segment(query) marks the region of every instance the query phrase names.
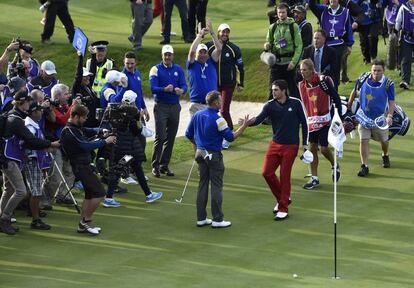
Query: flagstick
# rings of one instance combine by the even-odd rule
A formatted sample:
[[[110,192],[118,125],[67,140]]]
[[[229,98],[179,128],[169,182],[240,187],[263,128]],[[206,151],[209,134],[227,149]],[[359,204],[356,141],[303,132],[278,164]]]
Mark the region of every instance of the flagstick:
[[[336,171],[337,165],[337,151],[338,150],[334,149],[334,275],[333,279],[339,279],[341,278],[337,276],[337,175]]]

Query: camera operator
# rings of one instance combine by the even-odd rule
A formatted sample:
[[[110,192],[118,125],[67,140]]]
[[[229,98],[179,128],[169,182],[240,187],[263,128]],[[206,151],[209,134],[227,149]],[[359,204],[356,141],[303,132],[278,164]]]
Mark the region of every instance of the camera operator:
[[[42,62],[40,75],[34,78],[29,82],[27,83],[27,87],[30,93],[35,88],[42,90],[46,95],[46,99],[51,97],[51,91],[53,87],[54,86],[59,83],[59,80],[55,79],[57,74],[55,64],[51,61],[49,60],[45,60],[47,61]]]
[[[11,217],[15,209],[20,202],[26,195],[26,191],[20,166],[23,159],[23,148],[32,149],[44,149],[49,147],[56,148],[60,146],[58,141],[52,142],[47,140],[36,138],[25,125],[24,120],[30,104],[32,100],[26,89],[21,89],[15,94],[13,103],[14,107],[8,114],[3,135],[5,142],[4,147],[2,144],[2,160],[1,169],[3,173],[4,187],[5,188],[0,201],[0,230],[6,234],[13,235],[19,230],[11,225]]]
[[[24,64],[28,74],[26,77],[28,83],[32,79],[40,75],[40,65],[38,61],[32,57],[33,48],[31,44],[27,41],[22,40],[21,39],[18,53],[20,58]],[[26,62],[28,63],[28,67],[25,66],[27,66]]]
[[[161,192],[152,192],[148,186],[141,164],[145,157],[145,153],[138,136],[141,136],[141,125],[139,128],[137,121],[139,117],[138,110],[135,105],[135,102],[137,95],[134,91],[129,90],[124,93],[121,105],[117,108],[122,116],[117,119],[109,119],[110,122],[113,128],[116,128],[117,134],[117,142],[111,152],[109,164],[108,187],[107,194],[104,203],[103,202],[104,207],[119,207],[121,204],[113,199],[113,195],[119,179],[121,176],[117,168],[119,161],[126,155],[131,155],[133,158],[129,164],[135,174],[140,185],[146,196],[146,202],[151,203],[162,197],[163,193]],[[111,115],[111,111],[107,114]],[[109,109],[113,109],[111,106]]]
[[[88,69],[83,67],[83,58],[82,53],[78,52],[79,59],[78,60],[77,70],[74,82],[72,86],[72,98],[74,99],[79,96],[83,104],[87,107],[90,112],[89,113],[86,122],[82,125],[85,127],[99,127],[99,122],[96,118],[96,108],[100,108],[100,102],[95,92],[92,88],[91,79],[92,73],[88,71]]]
[[[63,130],[61,136],[62,147],[65,154],[69,159],[76,178],[80,180],[84,188],[85,194],[85,198],[82,205],[81,218],[77,231],[80,233],[88,233],[94,235],[98,235],[102,229],[95,227],[92,223],[92,216],[102,200],[105,194],[104,188],[98,177],[91,168],[90,164],[91,162],[90,151],[104,146],[107,144],[112,144],[116,143],[116,136],[110,136],[105,139],[98,139],[90,142],[87,137],[97,133],[100,130],[96,128],[84,128],[82,127],[86,120],[89,111],[85,105],[76,105],[71,110],[70,117],[67,124]]]
[[[68,86],[61,84],[56,84],[51,91],[52,96],[51,98],[51,102],[54,107],[52,109],[55,115],[55,122],[46,121],[46,133],[47,137],[54,140],[60,138],[61,133],[67,122],[70,116],[71,110],[76,105],[81,104],[80,98],[74,99],[72,104],[70,107],[67,102],[70,96]],[[62,154],[61,150],[55,150],[53,155],[57,164],[65,177],[65,178],[70,188],[73,183],[74,177],[69,162]],[[46,192],[53,200],[53,194],[58,188],[61,181],[59,174],[52,168],[53,170],[48,180],[49,180],[45,188]],[[59,189],[56,199],[56,203],[72,204],[72,200],[67,194],[64,198],[65,191],[63,189]]]

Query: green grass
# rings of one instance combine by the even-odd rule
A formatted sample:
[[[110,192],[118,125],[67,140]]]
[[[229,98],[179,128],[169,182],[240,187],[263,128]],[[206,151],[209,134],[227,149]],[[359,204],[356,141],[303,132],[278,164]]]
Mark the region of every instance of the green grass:
[[[333,281],[333,238],[332,209],[333,197],[329,163],[323,158],[320,163],[320,188],[308,191],[301,188],[308,168],[297,159],[292,174],[292,193],[293,203],[290,207],[290,220],[280,223],[273,222],[271,210],[274,205],[274,199],[261,175],[261,165],[271,134],[269,126],[251,128],[224,154],[226,167],[223,210],[226,218],[233,222],[233,228],[218,231],[207,228],[196,228],[195,194],[197,186],[196,173],[192,177],[182,205],[174,203],[181,193],[192,162],[193,151],[191,145],[183,138],[177,138],[171,166],[178,176],[172,178],[150,179],[150,186],[155,191],[162,191],[166,194],[159,203],[145,204],[143,192],[137,187],[129,186],[130,192],[117,198],[123,205],[117,209],[98,209],[94,219],[103,229],[103,234],[95,238],[75,233],[78,216],[72,207],[56,206],[46,219],[53,227],[52,231],[40,232],[28,229],[29,220],[18,210],[17,216],[21,230],[15,238],[0,234],[0,287],[257,287],[414,287],[413,233],[414,229],[412,144],[414,139],[412,130],[404,137],[397,136],[390,143],[391,170],[381,168],[379,144],[372,142],[370,154],[370,176],[366,178],[355,177],[359,166],[358,140],[348,138],[345,147],[344,157],[341,161],[342,177],[338,187],[338,270],[341,280]],[[246,70],[246,90],[235,99],[263,101],[267,98],[267,68],[258,60],[267,26],[265,1],[238,1],[222,0],[209,2],[209,14],[215,25],[225,21],[232,26],[232,39],[242,47]],[[37,1],[2,0],[0,6],[5,16],[0,18],[0,48],[17,35],[33,41],[36,57],[40,60],[50,57],[57,63],[59,77],[66,83],[71,83],[76,62],[75,52],[66,42],[66,36],[60,24],[56,25],[53,46],[41,46],[39,42],[41,30]],[[130,48],[126,38],[129,32],[129,9],[127,1],[90,1],[70,0],[70,7],[75,24],[81,26],[92,41],[102,38],[110,40],[110,55],[120,65],[123,53]],[[143,42],[145,49],[139,56],[139,68],[145,77],[150,67],[159,61],[159,22],[157,18]],[[362,64],[359,48],[356,42],[349,63],[349,74],[354,79],[369,67]],[[411,93],[398,90],[397,99],[411,118],[414,118],[414,106]],[[188,47],[178,40],[173,39],[177,62],[183,66]],[[341,94],[349,93],[353,85],[341,86]],[[389,75],[399,83],[398,73],[391,71]],[[172,28],[180,33],[176,16]],[[385,51],[381,41],[380,55],[384,56]],[[297,280],[291,276],[295,273],[300,276]],[[144,168],[149,174],[149,163]],[[152,150],[149,143],[147,153]],[[83,194],[77,193],[79,200]]]

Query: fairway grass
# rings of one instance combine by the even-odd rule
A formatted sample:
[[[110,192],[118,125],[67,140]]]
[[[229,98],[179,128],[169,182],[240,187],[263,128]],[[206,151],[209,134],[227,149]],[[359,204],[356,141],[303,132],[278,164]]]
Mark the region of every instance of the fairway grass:
[[[297,158],[292,175],[292,200],[287,221],[274,222],[272,211],[274,199],[261,175],[262,160],[270,135],[268,126],[247,129],[247,136],[224,153],[226,169],[223,206],[225,218],[233,222],[232,228],[216,230],[209,227],[197,228],[195,201],[197,177],[194,170],[182,205],[175,202],[181,193],[191,165],[191,159],[172,164],[176,177],[149,178],[153,191],[163,191],[165,196],[154,204],[144,204],[144,195],[137,186],[128,186],[130,192],[116,198],[123,204],[120,208],[99,208],[93,220],[102,227],[102,234],[96,237],[76,233],[78,216],[72,207],[56,205],[44,221],[52,225],[52,230],[44,232],[29,229],[30,220],[19,210],[17,216],[21,231],[13,238],[0,233],[0,287],[123,287],[264,287],[414,287],[413,234],[414,201],[412,195],[413,182],[409,150],[393,148],[391,156],[392,169],[382,169],[378,147],[373,145],[369,177],[360,178],[355,175],[358,169],[357,139],[348,139],[345,145],[344,159],[340,159],[342,176],[338,186],[338,274],[341,280],[333,280],[333,189],[329,164],[322,158],[320,165],[320,186],[312,191],[301,188],[308,168]],[[248,140],[259,132],[255,141]]]

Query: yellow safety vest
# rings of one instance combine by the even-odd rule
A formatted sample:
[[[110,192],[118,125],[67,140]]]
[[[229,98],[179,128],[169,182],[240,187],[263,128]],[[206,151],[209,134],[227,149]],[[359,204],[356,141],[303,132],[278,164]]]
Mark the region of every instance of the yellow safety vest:
[[[109,59],[107,59],[104,65],[96,67],[96,72],[94,82],[92,85],[92,90],[96,92],[98,98],[100,97],[100,93],[102,89],[105,84],[106,83],[105,78],[103,75],[103,70],[106,68],[107,71],[110,71],[113,67],[113,61]],[[90,72],[90,65],[91,59],[87,59],[87,68]]]

